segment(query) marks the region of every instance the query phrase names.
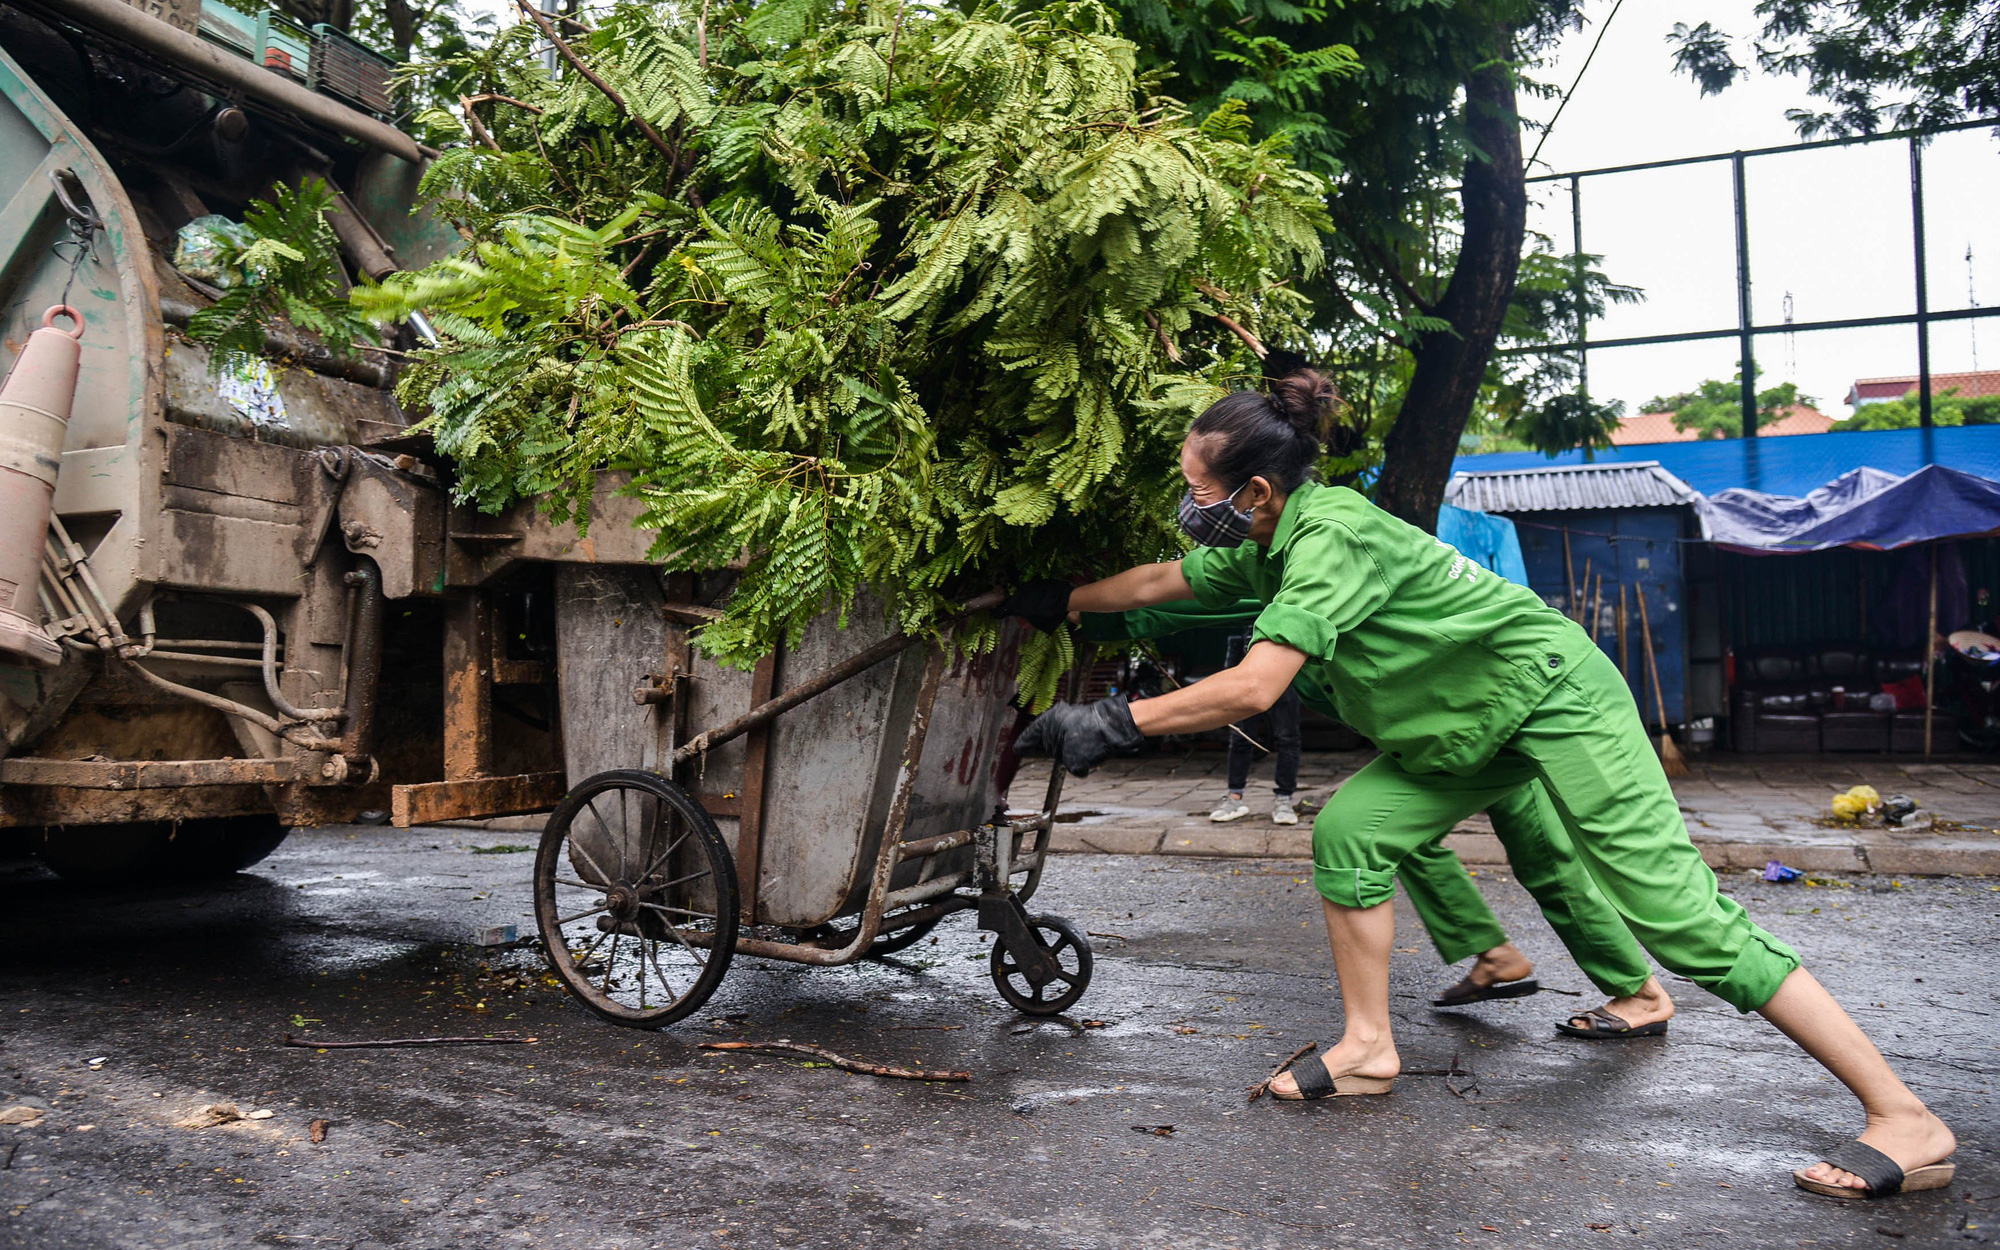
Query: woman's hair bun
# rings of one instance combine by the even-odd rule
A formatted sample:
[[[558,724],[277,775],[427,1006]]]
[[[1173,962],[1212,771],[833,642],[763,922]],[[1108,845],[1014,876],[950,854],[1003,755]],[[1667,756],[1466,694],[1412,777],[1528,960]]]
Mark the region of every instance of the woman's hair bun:
[[[1339,398],[1335,387],[1324,375],[1306,366],[1270,383],[1269,396],[1273,408],[1300,434],[1312,438],[1316,444],[1325,442],[1329,424]]]

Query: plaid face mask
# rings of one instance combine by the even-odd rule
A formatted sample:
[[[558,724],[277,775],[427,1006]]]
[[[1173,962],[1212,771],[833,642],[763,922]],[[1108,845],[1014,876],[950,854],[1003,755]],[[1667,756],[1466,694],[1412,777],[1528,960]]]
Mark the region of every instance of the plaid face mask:
[[[1208,547],[1237,547],[1249,537],[1253,522],[1253,514],[1236,509],[1233,500],[1243,487],[1239,487],[1226,498],[1205,506],[1195,503],[1192,489],[1185,493],[1178,507],[1178,522],[1183,529],[1198,545]]]

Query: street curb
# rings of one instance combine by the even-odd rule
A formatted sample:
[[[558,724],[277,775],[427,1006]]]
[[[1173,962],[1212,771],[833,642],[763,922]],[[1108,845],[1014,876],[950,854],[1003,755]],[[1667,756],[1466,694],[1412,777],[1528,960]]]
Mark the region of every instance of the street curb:
[[[1809,873],[1863,873],[1897,875],[2000,875],[2000,837],[1991,845],[1940,837],[1918,844],[1881,831],[1866,831],[1862,837],[1789,841],[1693,839],[1705,862],[1715,870],[1761,869],[1772,859]],[[1058,825],[1051,849],[1055,853],[1188,856],[1210,858],[1277,858],[1307,860],[1311,858],[1309,825],[1288,829],[1228,826],[1174,828]],[[1469,830],[1448,835],[1444,843],[1469,865],[1502,866],[1508,862],[1499,838],[1490,833]]]

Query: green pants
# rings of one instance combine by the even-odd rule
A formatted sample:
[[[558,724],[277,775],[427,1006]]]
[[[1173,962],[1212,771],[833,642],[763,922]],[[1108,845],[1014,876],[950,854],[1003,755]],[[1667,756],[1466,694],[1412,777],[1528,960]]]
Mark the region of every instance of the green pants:
[[[1638,940],[1663,966],[1694,981],[1744,1012],[1761,1008],[1800,961],[1795,952],[1752,922],[1739,904],[1718,892],[1715,877],[1689,839],[1673,795],[1621,676],[1602,653],[1591,653],[1558,682],[1489,763],[1471,775],[1407,772],[1389,756],[1379,757],[1338,790],[1314,823],[1315,885],[1327,900],[1348,907],[1370,907],[1391,899],[1397,872],[1411,854],[1432,846],[1462,818],[1507,802],[1538,781],[1568,841],[1546,837],[1523,840],[1518,854],[1509,847],[1516,875],[1569,872],[1568,860],[1578,862]]]
[[[1530,781],[1499,798],[1486,810],[1520,884],[1535,898],[1544,916],[1584,974],[1605,994],[1617,998],[1637,992],[1653,974],[1650,965],[1620,915],[1603,896],[1572,849],[1557,810],[1538,781]],[[1411,850],[1398,867],[1398,877],[1443,961],[1449,964],[1504,944],[1508,936],[1455,855],[1444,846],[1440,836]]]

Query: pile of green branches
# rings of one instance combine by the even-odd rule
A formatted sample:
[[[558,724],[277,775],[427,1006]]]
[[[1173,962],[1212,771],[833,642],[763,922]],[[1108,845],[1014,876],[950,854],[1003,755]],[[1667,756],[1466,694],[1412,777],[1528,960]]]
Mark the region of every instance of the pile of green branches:
[[[355,295],[365,312],[388,319],[424,309],[444,338],[408,372],[403,392],[459,467],[461,493],[489,508],[532,496],[560,517],[579,513],[598,470],[627,469],[667,569],[743,568],[723,615],[700,639],[706,653],[740,665],[869,590],[907,630],[935,627],[968,594],[1017,579],[1082,574],[1175,553],[1176,447],[1189,419],[1227,387],[1255,382],[1261,339],[1297,339],[1306,308],[1292,281],[1320,267],[1326,182],[1292,164],[1283,139],[1254,142],[1237,106],[1195,118],[1135,70],[1135,51],[1098,3],[979,8],[793,0],[704,5],[636,1],[579,22],[529,15],[482,56],[487,91],[430,125],[463,124],[462,141],[429,169],[425,189],[472,241],[465,253]],[[1027,684],[1047,686],[1069,645],[1062,638],[1030,655]],[[539,57],[552,41],[563,60],[552,80]]]

